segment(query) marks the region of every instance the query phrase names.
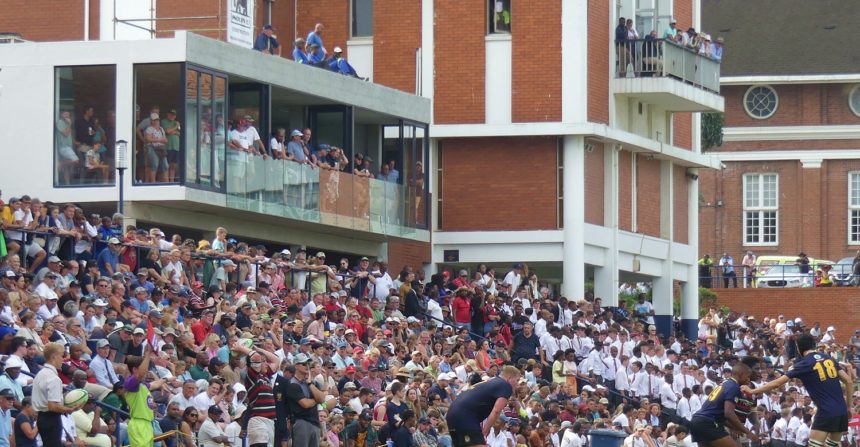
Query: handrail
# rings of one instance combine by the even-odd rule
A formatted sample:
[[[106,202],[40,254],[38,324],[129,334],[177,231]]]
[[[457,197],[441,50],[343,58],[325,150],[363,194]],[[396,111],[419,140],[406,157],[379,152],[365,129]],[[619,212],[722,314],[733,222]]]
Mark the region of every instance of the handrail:
[[[459,330],[460,330],[466,327],[458,323],[452,322],[447,322],[443,320],[434,317],[426,312],[420,312],[426,317],[439,322],[443,324],[443,326],[448,325],[446,326],[451,326]],[[478,338],[479,340],[488,339],[485,335],[481,335],[472,331],[470,328],[467,332],[472,336]]]
[[[663,39],[649,39],[632,39],[615,42],[617,64],[616,71],[616,77],[622,78],[635,77],[668,77],[675,78],[713,92],[719,92],[720,60],[714,58],[704,54],[699,54],[698,50],[681,45],[671,40]]]
[[[855,276],[852,271],[832,271],[836,264],[828,262],[809,263],[809,273],[793,272],[787,272],[784,266],[800,266],[800,263],[757,265],[752,268],[744,265],[733,265],[733,272],[726,273],[724,267],[712,264],[707,265],[697,264],[700,287],[708,288],[726,288],[730,287],[753,288],[789,288],[793,287],[810,288],[848,286]],[[828,265],[832,270],[827,272],[830,282],[822,285],[816,272],[823,269]],[[785,284],[766,284],[771,281],[783,281]],[[778,274],[774,270],[770,275],[766,273],[776,267],[780,270]]]

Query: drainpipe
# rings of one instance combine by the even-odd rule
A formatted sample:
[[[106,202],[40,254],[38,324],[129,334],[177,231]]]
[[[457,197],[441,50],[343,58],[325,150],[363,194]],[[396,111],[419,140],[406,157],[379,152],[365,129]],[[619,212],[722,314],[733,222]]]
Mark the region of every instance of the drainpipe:
[[[267,3],[267,22],[265,23],[271,24],[272,22],[272,5],[274,1],[272,0],[268,0]]]
[[[83,18],[84,28],[83,32],[84,32],[83,41],[89,41],[90,29],[90,0],[84,0],[84,13],[83,11],[84,16]]]

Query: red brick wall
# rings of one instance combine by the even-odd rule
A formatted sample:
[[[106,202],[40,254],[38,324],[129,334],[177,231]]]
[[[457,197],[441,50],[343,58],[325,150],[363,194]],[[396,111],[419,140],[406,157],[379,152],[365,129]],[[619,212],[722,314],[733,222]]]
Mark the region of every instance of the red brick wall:
[[[585,222],[598,225],[604,225],[604,144],[593,144],[594,148],[592,152],[585,152]]]
[[[811,256],[836,261],[840,258],[854,254],[860,245],[848,243],[848,213],[847,208],[848,172],[860,171],[860,160],[823,161],[821,168],[802,168],[798,161],[728,163],[723,171],[700,171],[700,187],[706,206],[700,208],[700,254],[729,252],[736,258],[748,248],[742,245],[742,177],[743,173],[774,172],[779,174],[779,246],[757,246],[747,247],[759,255],[794,255],[803,250]],[[724,207],[712,207],[717,200],[723,200]]]
[[[392,275],[399,273],[404,266],[412,266],[416,271],[421,269],[424,263],[431,263],[431,252],[429,243],[417,242],[412,242],[397,240],[390,240],[388,243],[388,254],[387,261],[389,265],[389,270]]]
[[[608,56],[610,49],[609,33],[610,25],[610,7],[613,3],[605,0],[588,0],[588,23],[589,27],[588,40],[588,121],[609,124],[609,60]]]
[[[322,35],[324,45],[330,54],[335,46],[340,46],[347,55],[346,43],[350,34],[350,22],[349,1],[341,0],[306,0],[298,2],[298,21],[296,33],[299,37],[307,38],[308,34],[313,30],[316,23],[323,23],[325,30]]]
[[[45,1],[38,2],[23,0],[3,0],[2,5],[3,12],[0,16],[0,28],[3,32],[18,33],[24,39],[32,41],[58,41],[83,40],[84,32],[84,0],[69,0],[49,2]],[[98,1],[95,5],[96,16],[93,16],[93,3],[91,3],[91,12],[90,17],[97,20],[90,22],[91,39],[95,39],[92,33],[98,30]]]
[[[674,217],[673,221],[674,231],[674,236],[673,241],[681,243],[689,243],[688,228],[688,207],[690,206],[687,195],[688,195],[689,180],[686,175],[686,168],[682,166],[674,166],[673,179],[674,186],[673,209]]]
[[[374,82],[411,93],[415,93],[415,59],[416,49],[421,47],[421,2],[415,1],[404,2],[399,0],[375,0],[374,5],[374,30],[373,43],[374,65]]]
[[[809,327],[818,321],[823,329],[832,324],[836,329],[837,340],[845,344],[856,329],[860,328],[860,312],[834,312],[835,309],[856,309],[858,303],[855,288],[818,288],[816,289],[722,289],[716,290],[718,305],[727,307],[736,312],[745,312],[760,320],[766,317],[774,318],[781,314],[793,319],[799,316]]]
[[[487,2],[480,0],[465,0],[457,1],[435,0],[435,53],[434,122],[438,124],[463,123],[485,123],[485,69],[484,56],[485,52],[486,18],[479,11],[486,11]]]
[[[548,2],[539,0],[519,0],[512,3],[511,15],[516,18],[512,27],[512,53],[513,61],[530,61],[526,63],[512,63],[512,122],[546,122],[561,121],[561,68],[562,64],[561,41],[561,1]],[[536,50],[540,52],[541,57],[535,57]]]
[[[557,139],[553,137],[530,137],[526,138],[494,138],[448,139],[441,142],[441,164],[444,174],[442,185],[442,221],[440,227],[444,231],[544,230],[557,228]]]
[[[619,221],[619,229],[628,231],[632,231],[632,153],[627,151],[621,151],[619,154],[619,201],[618,205]]]
[[[761,120],[752,118],[746,113],[743,102],[743,97],[750,86],[725,86],[721,89],[725,99],[725,125],[729,127],[742,126],[831,125],[857,125],[860,120],[851,110],[848,104],[848,97],[855,84],[812,84],[810,85],[772,85],[778,96],[778,107],[774,115],[767,119]]]
[[[637,232],[660,238],[660,208],[661,204],[660,189],[660,160],[648,160],[640,155],[637,159]]]
[[[693,135],[692,131],[693,125],[693,118],[692,113],[673,113],[673,127],[672,144],[680,148],[692,150],[693,140]]]

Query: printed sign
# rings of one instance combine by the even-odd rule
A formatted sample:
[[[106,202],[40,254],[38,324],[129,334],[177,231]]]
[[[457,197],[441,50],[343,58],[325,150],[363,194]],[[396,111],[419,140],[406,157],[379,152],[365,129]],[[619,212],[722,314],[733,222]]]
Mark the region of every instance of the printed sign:
[[[228,19],[227,28],[227,42],[248,48],[252,48],[254,41],[254,0],[227,0]]]

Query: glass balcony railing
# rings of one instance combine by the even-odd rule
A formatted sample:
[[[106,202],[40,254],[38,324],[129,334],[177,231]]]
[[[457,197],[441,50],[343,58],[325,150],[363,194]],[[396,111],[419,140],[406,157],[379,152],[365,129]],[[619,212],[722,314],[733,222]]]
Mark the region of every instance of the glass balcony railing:
[[[322,169],[286,160],[274,160],[232,151],[227,155],[226,168],[227,173],[226,190],[228,207],[342,228],[400,237],[416,237],[425,227],[423,181],[417,185],[406,185],[358,176],[350,173]]]
[[[718,60],[696,52],[692,49],[686,48],[672,41],[660,39],[640,39],[616,43],[616,55],[617,59],[616,78],[665,77],[673,78],[678,80],[715,93],[719,93],[720,64]]]

